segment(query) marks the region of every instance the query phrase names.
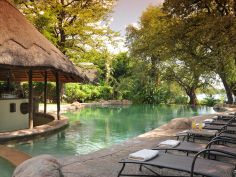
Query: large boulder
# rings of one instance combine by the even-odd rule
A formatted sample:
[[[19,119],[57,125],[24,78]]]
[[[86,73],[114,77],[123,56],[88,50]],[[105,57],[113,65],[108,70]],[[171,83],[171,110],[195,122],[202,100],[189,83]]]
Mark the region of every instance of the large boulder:
[[[16,168],[13,174],[13,177],[63,177],[63,176],[60,169],[60,165],[56,158],[50,155],[39,155],[41,156],[34,157],[30,159],[25,161]]]
[[[225,104],[216,104],[213,108],[214,111],[219,112],[223,112],[227,111],[227,108],[223,105]]]
[[[71,105],[72,108],[73,106],[75,110],[79,109],[84,108],[84,105],[78,102],[73,102]]]
[[[159,128],[166,129],[178,130],[181,129],[187,129],[191,128],[192,120],[188,118],[174,118],[176,119],[172,119],[169,123],[162,126]]]

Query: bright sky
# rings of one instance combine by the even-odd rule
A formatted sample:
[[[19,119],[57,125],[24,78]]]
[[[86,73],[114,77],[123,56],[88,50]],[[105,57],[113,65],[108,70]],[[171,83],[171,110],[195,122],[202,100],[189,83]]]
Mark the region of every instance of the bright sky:
[[[110,25],[111,29],[115,31],[120,32],[121,36],[120,40],[122,41],[120,42],[119,42],[117,47],[114,48],[114,47],[108,45],[109,50],[113,53],[118,53],[121,51],[126,51],[127,49],[124,45],[125,30],[128,25],[131,24],[135,25],[139,21],[139,17],[141,16],[143,11],[150,5],[159,5],[165,0],[118,0],[118,2],[114,9],[114,11],[112,15],[112,21]]]
[[[125,28],[130,24],[134,24],[138,22],[139,21],[139,17],[141,16],[143,11],[150,5],[159,5],[165,0],[118,0],[118,2],[115,8],[114,9],[114,13],[112,14],[113,20],[113,21],[110,26],[115,31],[121,32],[121,35],[124,36],[125,32]]]

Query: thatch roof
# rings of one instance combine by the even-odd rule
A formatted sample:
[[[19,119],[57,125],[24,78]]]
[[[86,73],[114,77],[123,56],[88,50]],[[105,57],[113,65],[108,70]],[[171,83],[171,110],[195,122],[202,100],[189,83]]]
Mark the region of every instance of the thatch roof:
[[[78,72],[79,72],[81,76],[84,76],[82,77],[86,79],[85,80],[91,83],[95,83],[94,84],[98,83],[98,78],[99,74],[97,69],[95,68],[88,68],[80,66],[79,68],[78,66],[76,67]]]
[[[48,72],[48,79],[54,82],[55,78],[54,75],[57,70],[60,74],[60,78],[63,82],[78,81],[84,81],[85,78],[78,71],[74,66],[72,62],[67,58],[52,44],[41,34],[37,30],[30,22],[26,20],[24,16],[10,3],[6,0],[0,0],[0,80],[4,80],[9,73],[11,78],[17,81],[27,81],[28,77],[27,74],[29,69],[33,69],[33,80],[38,81],[43,81],[44,75],[44,71],[47,70]]]

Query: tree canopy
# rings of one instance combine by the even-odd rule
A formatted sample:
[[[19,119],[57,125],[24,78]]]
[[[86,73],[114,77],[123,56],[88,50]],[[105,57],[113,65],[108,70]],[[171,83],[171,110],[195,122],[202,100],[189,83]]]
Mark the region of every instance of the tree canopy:
[[[177,82],[190,98],[190,104],[195,105],[197,102],[195,93],[197,88],[202,86],[211,85],[217,74],[221,79],[227,94],[228,102],[232,104],[236,81],[235,72],[236,67],[235,44],[235,10],[233,1],[222,1],[218,2],[217,0],[205,1],[166,0],[162,7],[151,6],[145,11],[140,19],[139,28],[130,26],[127,30],[127,39],[132,57],[145,61],[150,68],[152,75],[158,76],[162,76],[162,80]]]
[[[114,34],[111,30],[108,25],[109,21],[109,16],[116,1],[114,0],[95,0],[97,1],[89,0],[33,0],[29,1],[21,0],[14,0],[18,7],[35,26],[42,33],[58,47],[62,52],[70,57],[70,58],[75,59],[79,58],[81,54],[95,48],[103,47],[105,42],[104,41],[108,40],[114,36]]]
[[[197,61],[202,67],[206,67],[207,70],[212,71],[219,75],[225,88],[228,100],[229,103],[233,103],[233,94],[235,87],[236,78],[234,72],[235,74],[236,62],[236,57],[235,38],[236,30],[235,26],[236,22],[235,14],[236,10],[235,6],[236,2],[232,0],[225,0],[221,1],[215,0],[203,1],[197,0],[199,1],[171,0],[165,0],[163,7],[164,11],[174,18],[181,22],[177,24],[175,30],[176,33],[175,38],[177,40],[176,47],[177,50],[184,50],[186,47],[186,45],[191,47],[191,53],[194,57],[192,59]]]

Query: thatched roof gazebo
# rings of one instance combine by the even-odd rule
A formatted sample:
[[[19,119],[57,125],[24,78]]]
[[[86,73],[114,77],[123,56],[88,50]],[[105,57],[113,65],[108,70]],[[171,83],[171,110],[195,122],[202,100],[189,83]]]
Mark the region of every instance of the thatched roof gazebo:
[[[60,106],[60,90],[59,86],[61,82],[83,82],[86,78],[78,70],[69,59],[65,57],[62,53],[41,34],[37,30],[11,3],[6,0],[0,0],[0,80],[2,81],[8,79],[18,82],[25,81],[29,81],[29,127],[33,128],[33,95],[32,82],[35,81],[45,82],[44,95],[44,113],[46,114],[47,81],[52,81],[56,82],[57,98],[57,105],[58,109],[57,114],[59,120]]]

